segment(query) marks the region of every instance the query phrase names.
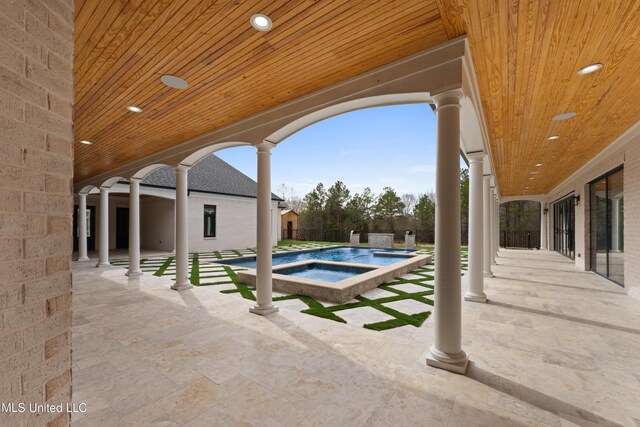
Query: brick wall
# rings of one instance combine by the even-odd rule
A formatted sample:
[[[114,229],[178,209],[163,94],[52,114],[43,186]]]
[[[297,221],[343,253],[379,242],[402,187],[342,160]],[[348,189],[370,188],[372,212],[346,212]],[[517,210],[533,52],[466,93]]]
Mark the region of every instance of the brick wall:
[[[73,141],[72,111],[73,95],[72,61],[73,57],[73,0],[0,0],[0,403],[68,403],[71,396],[70,329],[71,323],[71,274],[70,270],[72,213]],[[67,425],[70,419],[66,413],[30,413],[18,414],[0,413],[0,425]]]

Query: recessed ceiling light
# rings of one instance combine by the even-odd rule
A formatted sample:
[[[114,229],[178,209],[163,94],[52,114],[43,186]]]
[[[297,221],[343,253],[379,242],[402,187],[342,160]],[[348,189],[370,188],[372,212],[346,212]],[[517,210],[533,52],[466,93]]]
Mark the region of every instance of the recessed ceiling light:
[[[142,109],[136,106],[128,106],[127,109],[132,112],[137,113],[139,113],[143,111]]]
[[[533,172],[529,172],[529,174],[539,174],[542,172],[538,171],[531,171]]]
[[[251,24],[256,30],[266,32],[264,31],[269,31],[272,27],[272,23],[271,19],[267,16],[263,14],[254,14],[250,19]]]
[[[81,140],[80,143],[88,145],[91,145],[92,143],[91,141],[85,140]]]
[[[534,180],[534,177],[529,177],[529,180]]]
[[[536,167],[540,167],[544,165],[540,163],[533,165]]]
[[[557,135],[553,135],[546,138],[549,140],[554,140],[559,138],[559,136]],[[555,121],[555,118],[554,119]]]
[[[567,120],[568,119],[576,116],[578,114],[575,112],[566,112],[568,113],[559,114],[552,118],[552,120],[557,121]]]
[[[184,80],[176,76],[172,75],[164,75],[161,77],[161,81],[166,85],[172,88],[177,89],[184,89],[188,87],[188,83]]]
[[[580,75],[585,75],[598,71],[603,68],[603,64],[599,63],[595,63],[584,67],[579,70],[578,73]]]

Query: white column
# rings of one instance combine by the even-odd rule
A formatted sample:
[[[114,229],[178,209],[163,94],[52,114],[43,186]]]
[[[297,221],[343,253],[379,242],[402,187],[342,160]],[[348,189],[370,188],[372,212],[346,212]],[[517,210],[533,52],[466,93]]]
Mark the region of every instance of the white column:
[[[495,192],[493,187],[490,187],[490,223],[491,231],[490,229],[491,239],[490,254],[491,264],[496,264],[495,256],[496,256],[495,246],[496,246],[495,242],[497,234],[495,224],[496,224],[495,219],[495,206],[496,202],[495,197]]]
[[[483,253],[483,269],[485,277],[494,277],[491,268],[491,243],[492,239],[491,232],[491,225],[490,221],[491,217],[491,205],[490,182],[490,175],[483,176]]]
[[[495,205],[495,214],[494,218],[495,222],[495,226],[494,255],[494,259],[499,256],[498,255],[500,239],[500,218],[499,214],[500,208],[500,204],[498,200],[496,194]]]
[[[83,193],[79,193],[79,207],[77,217],[78,224],[79,228],[78,239],[78,261],[85,261],[89,260],[87,253],[87,240],[86,201],[87,194]]]
[[[189,277],[188,236],[188,169],[179,165],[176,169],[176,216],[175,220],[176,250],[176,281],[170,288],[179,291],[192,288]]]
[[[100,215],[99,238],[99,261],[96,267],[105,267],[110,265],[109,260],[109,211],[108,198],[109,194],[107,188],[101,187],[100,190]]]
[[[483,159],[483,152],[476,153],[467,153],[470,168],[469,173],[470,182],[469,187],[469,241],[468,270],[467,274],[468,278],[469,286],[464,298],[468,301],[481,302],[486,302],[486,294],[484,293],[483,272]]]
[[[278,311],[278,307],[273,304],[272,297],[272,253],[271,224],[271,178],[270,165],[271,149],[276,145],[266,141],[257,145],[257,183],[258,187],[257,200],[257,243],[256,266],[256,296],[257,304],[250,308],[250,312],[261,315],[266,315]]]
[[[140,267],[140,208],[139,191],[140,179],[131,178],[129,184],[130,188],[129,199],[129,269],[126,275],[132,277],[139,276],[143,274]]]
[[[541,207],[540,216],[541,220],[540,243],[540,249],[542,250],[546,250],[547,248],[547,214],[545,213],[546,205],[545,203],[541,203]]]
[[[436,103],[437,125],[436,188],[435,272],[435,314],[434,318],[435,328],[435,341],[430,350],[426,361],[428,365],[463,374],[466,370],[469,356],[462,350],[461,339],[461,299],[460,194],[459,186],[460,168],[460,104],[462,93],[454,91],[433,96]]]

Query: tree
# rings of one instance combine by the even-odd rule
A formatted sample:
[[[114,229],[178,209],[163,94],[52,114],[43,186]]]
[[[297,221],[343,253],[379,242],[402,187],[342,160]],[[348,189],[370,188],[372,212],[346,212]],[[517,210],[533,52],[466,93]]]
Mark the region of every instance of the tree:
[[[277,190],[278,194],[281,194],[287,209],[291,209],[299,213],[304,212],[304,202],[295,192],[292,187],[287,186],[286,184],[282,183]]]
[[[327,228],[331,228],[341,230],[342,226],[342,221],[344,214],[345,205],[350,198],[350,193],[346,186],[340,181],[336,181],[336,183],[327,190],[327,193],[325,205],[325,212],[327,217],[326,222]]]
[[[413,211],[414,207],[416,203],[416,196],[410,193],[406,193],[401,196],[401,197],[403,204],[404,202],[403,216],[408,217],[410,216]]]
[[[345,225],[351,230],[357,230],[363,233],[368,232],[370,221],[373,213],[371,212],[375,197],[369,187],[368,187],[363,190],[362,194],[355,193],[345,205]]]
[[[301,220],[305,227],[307,227],[320,230],[321,237],[323,236],[325,207],[326,197],[326,192],[322,183],[319,183],[311,192],[306,195],[303,202],[305,207]]]
[[[466,243],[468,236],[468,228],[469,206],[469,169],[461,169],[460,174],[460,219],[461,223],[462,241]]]
[[[382,220],[386,223],[387,230],[393,230],[394,217],[398,215],[402,215],[404,207],[404,204],[401,199],[393,189],[389,187],[385,187],[382,194],[379,196],[373,209],[375,217]]]

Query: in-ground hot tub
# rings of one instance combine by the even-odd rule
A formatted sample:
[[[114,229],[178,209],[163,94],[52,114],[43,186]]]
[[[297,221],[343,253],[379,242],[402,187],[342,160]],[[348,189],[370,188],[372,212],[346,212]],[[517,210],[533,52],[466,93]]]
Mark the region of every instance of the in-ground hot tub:
[[[337,303],[343,303],[384,283],[431,262],[432,257],[428,255],[419,255],[414,252],[402,250],[343,247],[330,247],[273,255],[273,289],[279,292],[311,296],[317,299]],[[243,283],[256,287],[255,255],[218,261],[217,263],[246,267],[247,270],[236,272]]]

